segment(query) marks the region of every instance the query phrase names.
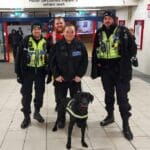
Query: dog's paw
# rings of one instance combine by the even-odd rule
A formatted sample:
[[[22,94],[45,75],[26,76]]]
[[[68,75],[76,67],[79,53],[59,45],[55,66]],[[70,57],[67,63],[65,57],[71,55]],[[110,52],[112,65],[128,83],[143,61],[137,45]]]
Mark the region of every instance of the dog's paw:
[[[87,148],[88,146],[86,142],[84,141],[82,141],[82,146]]]
[[[67,149],[71,149],[71,144],[69,143],[67,143],[66,146]]]

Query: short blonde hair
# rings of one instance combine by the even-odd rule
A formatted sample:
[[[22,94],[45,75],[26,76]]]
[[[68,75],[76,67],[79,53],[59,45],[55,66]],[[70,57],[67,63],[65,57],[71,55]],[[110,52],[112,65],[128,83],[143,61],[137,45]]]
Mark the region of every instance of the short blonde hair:
[[[54,18],[54,24],[56,20],[63,20],[65,22],[64,18],[60,16],[58,16]]]

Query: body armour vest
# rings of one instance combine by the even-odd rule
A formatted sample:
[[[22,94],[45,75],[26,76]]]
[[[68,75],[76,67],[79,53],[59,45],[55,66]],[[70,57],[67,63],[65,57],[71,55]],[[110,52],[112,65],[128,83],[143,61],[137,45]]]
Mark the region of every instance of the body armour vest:
[[[28,50],[27,58],[28,62],[27,61],[27,66],[31,67],[35,67],[37,68],[42,67],[46,65],[47,55],[46,45],[46,41],[43,37],[41,40],[40,39],[38,43],[35,42],[32,37],[29,37]]]
[[[99,48],[98,46],[96,50],[97,58],[108,59],[118,58],[122,56],[119,55],[119,43],[120,43],[119,39],[119,35],[117,30],[117,26],[114,31],[110,36],[108,39],[107,36],[105,32],[103,31],[100,33],[98,39],[99,37],[98,41],[99,39]]]

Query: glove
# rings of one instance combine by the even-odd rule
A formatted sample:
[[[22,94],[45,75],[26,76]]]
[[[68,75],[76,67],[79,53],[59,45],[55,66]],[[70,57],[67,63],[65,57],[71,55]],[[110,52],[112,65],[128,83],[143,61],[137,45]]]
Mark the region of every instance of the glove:
[[[135,56],[131,58],[131,62],[134,67],[138,67],[138,61],[137,56],[136,58]]]
[[[23,80],[21,76],[17,76],[17,82],[20,84],[24,83],[23,82]]]
[[[48,85],[52,80],[52,79],[51,75],[48,75],[46,82]]]

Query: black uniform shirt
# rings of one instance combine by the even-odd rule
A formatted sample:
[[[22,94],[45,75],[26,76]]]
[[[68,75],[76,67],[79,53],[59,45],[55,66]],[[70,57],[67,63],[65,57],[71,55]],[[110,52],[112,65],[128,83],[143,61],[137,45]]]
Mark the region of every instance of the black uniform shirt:
[[[51,68],[52,68],[52,72],[55,78],[61,75],[62,76],[63,76],[66,81],[68,81],[72,80],[75,76],[79,76],[82,77],[85,73],[87,68],[88,62],[88,58],[86,49],[83,43],[75,39],[69,44],[63,38],[63,40],[55,44],[54,49],[55,53],[52,59]]]

